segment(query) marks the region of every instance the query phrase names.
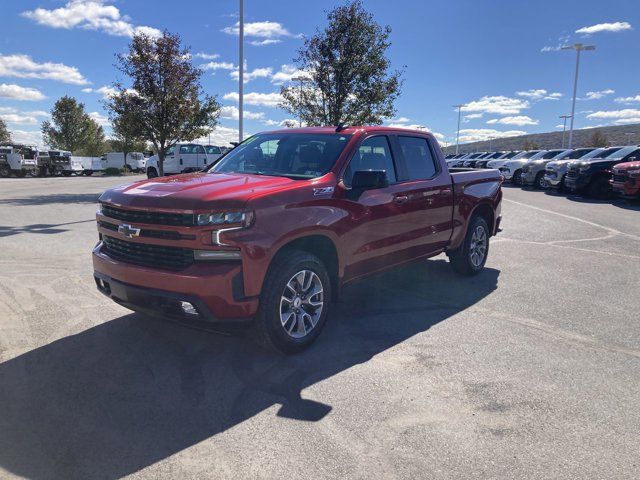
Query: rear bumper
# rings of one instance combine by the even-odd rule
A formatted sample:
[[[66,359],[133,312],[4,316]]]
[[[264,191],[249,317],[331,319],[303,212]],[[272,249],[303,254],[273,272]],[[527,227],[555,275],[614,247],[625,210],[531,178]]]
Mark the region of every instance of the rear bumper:
[[[214,263],[198,263],[180,271],[170,271],[162,269],[153,269],[117,261],[102,253],[102,242],[93,249],[94,276],[98,290],[118,303],[132,310],[156,314],[180,320],[202,321],[207,323],[218,322],[238,322],[252,318],[257,313],[258,297],[245,298],[241,264],[236,262]],[[196,308],[198,315],[184,313],[181,307],[181,302],[189,302]]]

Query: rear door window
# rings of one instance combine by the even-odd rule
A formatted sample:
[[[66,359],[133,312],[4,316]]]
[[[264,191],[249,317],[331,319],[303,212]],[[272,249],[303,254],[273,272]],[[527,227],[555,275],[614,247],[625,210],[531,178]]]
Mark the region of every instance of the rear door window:
[[[435,176],[437,172],[436,165],[430,148],[427,139],[422,137],[398,136],[398,140],[403,156],[406,169],[407,180],[422,180],[431,178]]]

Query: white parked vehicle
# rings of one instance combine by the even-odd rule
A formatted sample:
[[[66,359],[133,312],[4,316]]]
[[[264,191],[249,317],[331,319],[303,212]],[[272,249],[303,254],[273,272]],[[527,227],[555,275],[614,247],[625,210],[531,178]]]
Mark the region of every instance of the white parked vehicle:
[[[35,146],[15,145],[8,145],[0,146],[0,177],[9,177],[12,173],[19,177],[23,177],[28,174],[31,176],[37,176],[39,172],[37,163],[38,151]]]
[[[72,162],[78,162],[82,169],[81,171],[83,175],[91,176],[94,172],[103,171],[104,169],[102,159],[101,157],[72,156]]]
[[[216,161],[222,154],[220,147],[212,146],[205,146],[196,144],[185,143],[181,144],[177,144],[167,150],[164,162],[164,175],[171,175],[199,171],[207,167]],[[146,173],[149,178],[157,177],[159,173],[158,163],[159,159],[159,155],[154,155],[147,160],[146,167]]]
[[[127,153],[127,160],[125,165],[124,152],[110,152],[102,156],[103,169],[112,168],[125,169],[129,171],[140,172],[145,171],[146,161],[143,152],[133,152]]]

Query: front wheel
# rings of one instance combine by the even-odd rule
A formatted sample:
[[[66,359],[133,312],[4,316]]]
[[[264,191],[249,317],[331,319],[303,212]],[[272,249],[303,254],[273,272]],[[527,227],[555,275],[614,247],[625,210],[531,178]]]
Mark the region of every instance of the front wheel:
[[[258,313],[256,317],[256,325],[261,343],[282,353],[295,353],[307,348],[318,336],[326,320],[331,294],[330,279],[326,268],[318,257],[302,251],[291,251],[280,255],[276,258],[265,279]]]
[[[469,223],[468,229],[462,245],[456,250],[449,252],[448,256],[453,269],[458,273],[464,275],[474,275],[480,272],[484,267],[487,259],[489,248],[489,239],[490,235],[488,226],[485,220],[479,216],[474,216]]]
[[[156,169],[152,167],[148,167],[146,172],[149,179],[158,177],[158,174]]]
[[[544,172],[539,172],[536,176],[534,183],[534,188],[540,190],[546,188],[546,182],[544,178]]]
[[[522,185],[521,174],[522,176],[522,171],[520,170],[516,170],[513,175],[512,179],[512,183],[515,185]]]

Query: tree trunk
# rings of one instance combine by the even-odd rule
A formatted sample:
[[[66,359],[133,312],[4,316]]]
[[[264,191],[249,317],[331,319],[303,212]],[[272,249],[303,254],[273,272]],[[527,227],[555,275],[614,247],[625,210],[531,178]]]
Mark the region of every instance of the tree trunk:
[[[161,147],[158,151],[158,159],[159,157],[158,164],[158,173],[159,177],[165,176],[164,175],[164,167],[165,153],[165,149]]]

